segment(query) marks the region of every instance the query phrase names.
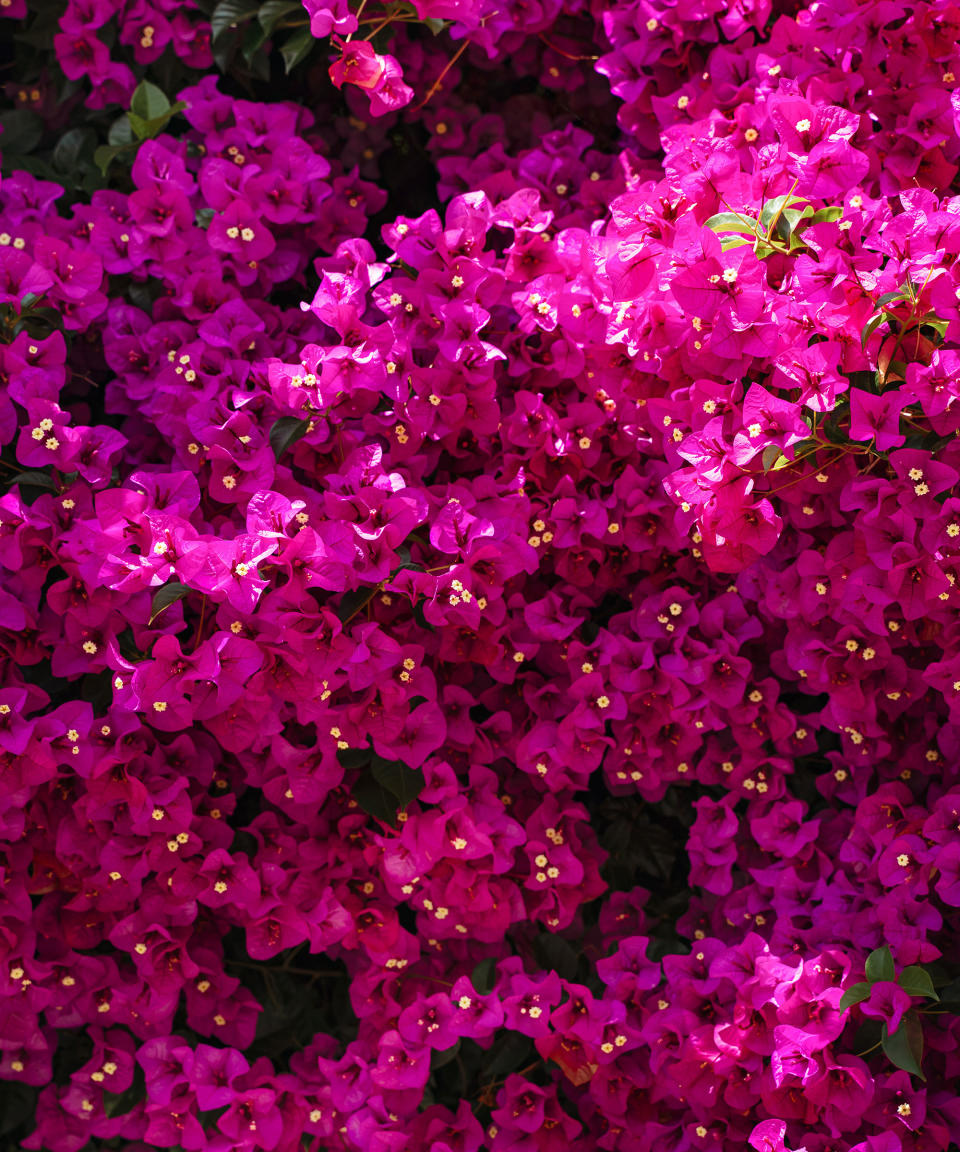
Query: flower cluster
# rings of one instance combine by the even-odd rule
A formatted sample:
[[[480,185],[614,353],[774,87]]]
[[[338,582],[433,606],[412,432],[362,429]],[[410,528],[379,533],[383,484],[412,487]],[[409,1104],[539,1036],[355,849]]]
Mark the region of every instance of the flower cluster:
[[[0,125],[0,1051],[0,1138],[34,1150],[373,1152],[945,1152],[960,1127],[954,1083],[960,1034],[960,586],[960,16],[948,3],[472,3],[57,4],[0,3],[22,38]]]

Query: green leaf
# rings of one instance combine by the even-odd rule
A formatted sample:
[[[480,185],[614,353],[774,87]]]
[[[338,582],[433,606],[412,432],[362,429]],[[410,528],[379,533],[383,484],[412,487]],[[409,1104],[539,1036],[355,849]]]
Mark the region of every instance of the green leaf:
[[[103,1109],[106,1116],[111,1117],[125,1115],[133,1109],[143,1097],[143,1085],[134,1085],[123,1093],[118,1094],[103,1092]]]
[[[53,38],[60,30],[58,17],[62,14],[63,9],[56,5],[43,6],[38,3],[30,6],[37,10],[36,18],[28,30],[15,34],[12,38],[15,42],[25,44],[45,52],[53,49]]]
[[[480,995],[487,995],[494,987],[496,976],[496,957],[487,957],[475,966],[470,977],[472,985]]]
[[[369,747],[364,748],[354,748],[342,749],[337,751],[337,758],[340,764],[346,769],[353,769],[365,767],[370,763],[372,757],[372,753]]]
[[[0,126],[3,130],[0,136],[0,148],[5,156],[14,154],[23,155],[32,152],[41,142],[43,135],[43,121],[36,113],[25,109],[19,109],[0,114]]]
[[[861,982],[853,985],[844,992],[839,1003],[839,1012],[845,1011],[852,1006],[869,998],[871,990],[871,985],[866,982]]]
[[[241,43],[241,51],[244,59],[248,66],[251,65],[254,57],[267,39],[267,34],[258,22],[253,21],[247,25],[243,32]]]
[[[90,160],[96,147],[97,133],[89,127],[78,127],[67,131],[58,141],[53,151],[52,162],[54,167],[63,173],[73,174],[86,162]]]
[[[865,348],[867,341],[873,333],[887,318],[885,313],[881,311],[875,314],[867,323],[864,327],[861,333],[861,347]]]
[[[364,776],[352,786],[350,794],[352,799],[367,813],[386,824],[395,825],[398,806],[394,797],[370,776]]]
[[[738,232],[752,235],[756,234],[755,226],[757,222],[751,218],[732,212],[723,212],[714,215],[705,222],[706,226],[715,232]]]
[[[484,1075],[492,1081],[526,1066],[534,1053],[532,1040],[519,1032],[507,1031],[502,1042],[495,1042],[491,1049],[491,1055],[484,1060]]]
[[[163,585],[154,595],[151,606],[151,614],[148,624],[152,625],[158,616],[170,605],[184,598],[193,590],[189,587],[181,583],[174,582]]]
[[[260,8],[257,14],[257,19],[266,36],[270,35],[279,21],[285,16],[296,12],[303,13],[303,5],[297,0],[268,0]]]
[[[764,232],[768,231],[773,221],[779,217],[790,205],[801,202],[803,198],[790,194],[786,194],[774,198],[765,202],[760,213],[760,224]]]
[[[884,294],[876,301],[877,307],[883,307],[894,302],[901,302],[909,298],[909,295],[903,287]]]
[[[154,138],[160,134],[167,125],[172,116],[186,107],[185,102],[177,102],[160,115],[148,120],[142,118],[132,111],[128,115],[128,120],[132,130],[138,140]]]
[[[458,1039],[452,1047],[446,1049],[433,1051],[431,1057],[431,1072],[443,1067],[454,1060],[458,1056],[460,1049],[460,1040]]]
[[[785,208],[781,214],[777,223],[776,231],[784,240],[788,240],[790,235],[804,217],[804,211],[790,208]]]
[[[162,90],[155,85],[147,81],[142,81],[135,90],[131,99],[130,111],[142,120],[149,121],[161,116],[168,112],[170,108],[170,102]]]
[[[826,222],[835,222],[839,220],[843,217],[843,207],[836,205],[823,208],[813,212],[810,218],[811,224]]]
[[[38,1090],[21,1083],[6,1081],[0,1100],[0,1136],[6,1136],[36,1115]],[[13,1149],[20,1141],[4,1141],[3,1147]]]
[[[448,21],[435,17],[428,17],[423,22],[435,36],[440,34],[448,25]]]
[[[764,259],[778,250],[762,240],[757,240],[753,247],[758,259]]]
[[[276,457],[278,461],[289,448],[307,433],[309,426],[309,420],[286,416],[279,418],[272,426],[269,433],[269,441]]]
[[[95,150],[93,158],[94,162],[104,177],[107,176],[108,171],[113,161],[120,153],[124,151],[124,147],[112,147],[108,145],[101,145]]]
[[[209,226],[216,213],[215,209],[206,207],[197,210],[195,217],[195,224],[201,229],[206,230]]]
[[[108,133],[108,144],[115,147],[120,147],[134,143],[134,137],[129,118],[126,113],[111,124]]]
[[[939,997],[934,988],[931,976],[922,966],[912,965],[903,969],[896,980],[899,986],[911,996],[923,997],[937,1001]]]
[[[935,316],[931,316],[923,320],[923,326],[933,329],[942,340],[945,336],[946,330],[949,325],[948,321],[942,320]]]
[[[212,51],[215,65],[220,72],[225,73],[229,71],[239,40],[239,31],[234,27],[226,28],[217,41],[212,44]]]
[[[748,236],[736,234],[726,234],[721,241],[722,250],[726,251],[743,246],[749,246],[756,242]]]
[[[56,486],[51,476],[46,472],[38,470],[27,470],[19,473],[9,481],[10,484],[55,491]]]
[[[271,54],[264,50],[258,50],[251,55],[247,61],[251,74],[258,79],[263,81],[269,83],[271,79]],[[248,30],[257,26],[252,24],[248,26]]]
[[[371,773],[374,780],[396,798],[399,807],[404,808],[419,796],[426,784],[422,771],[411,768],[401,761],[389,761],[374,755],[371,768]]]
[[[793,460],[788,460],[784,457],[782,458],[783,462],[778,462],[773,469],[775,471],[780,469],[786,467],[800,456],[804,456],[811,452],[820,446],[820,442],[816,436],[812,436],[792,446],[793,456]]]
[[[542,968],[555,971],[562,979],[573,980],[577,977],[578,955],[570,943],[561,937],[548,932],[542,932],[534,941],[533,948],[535,958]]]
[[[112,1117],[129,1113],[145,1096],[145,1081],[143,1071],[136,1066],[133,1082],[123,1093],[103,1092],[103,1106],[105,1114]]]
[[[889,946],[883,945],[870,953],[865,964],[865,972],[868,981],[872,983],[880,981],[893,981],[895,977],[895,970],[893,958]]]
[[[284,61],[285,71],[288,75],[309,53],[315,42],[309,28],[304,28],[291,36],[279,50]]]
[[[335,610],[337,616],[341,623],[345,623],[373,598],[377,591],[376,587],[364,586],[344,593],[341,597],[340,601]]]
[[[764,472],[767,472],[776,467],[777,461],[782,458],[782,452],[779,446],[774,444],[769,444],[763,450],[761,459]]]
[[[128,121],[134,134],[136,139],[140,141],[147,139],[151,134],[150,127],[151,122],[139,116],[131,111],[128,115]]]
[[[211,37],[214,42],[220,37],[222,33],[257,15],[259,5],[250,3],[250,0],[220,0],[211,16]]]
[[[888,1035],[886,1025],[883,1026],[882,1048],[889,1060],[898,1068],[918,1077],[922,1081],[926,1081],[921,1066],[923,1051],[923,1036],[920,1018],[913,1009],[905,1014],[899,1027],[893,1035]]]

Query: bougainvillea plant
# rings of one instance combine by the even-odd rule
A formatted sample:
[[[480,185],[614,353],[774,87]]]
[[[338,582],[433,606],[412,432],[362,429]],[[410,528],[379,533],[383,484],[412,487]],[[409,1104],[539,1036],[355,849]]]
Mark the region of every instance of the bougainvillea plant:
[[[960,1131],[960,112],[960,7],[946,0],[332,0],[0,0],[0,1149],[48,1152],[735,1152],[948,1152]]]

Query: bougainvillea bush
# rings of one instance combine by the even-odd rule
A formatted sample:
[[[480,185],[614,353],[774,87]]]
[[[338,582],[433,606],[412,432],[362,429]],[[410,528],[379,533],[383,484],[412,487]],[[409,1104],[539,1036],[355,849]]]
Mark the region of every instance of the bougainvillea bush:
[[[468,0],[0,0],[0,475],[0,1145],[12,1149],[219,1152],[945,1152],[960,1132],[960,163],[960,6],[941,0]]]

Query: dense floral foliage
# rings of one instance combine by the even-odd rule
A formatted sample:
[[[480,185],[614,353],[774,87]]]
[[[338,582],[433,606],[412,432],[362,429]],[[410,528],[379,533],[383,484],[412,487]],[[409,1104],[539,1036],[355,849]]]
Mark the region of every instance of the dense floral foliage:
[[[0,1133],[4,1148],[336,1152],[944,1152],[960,1129],[960,739],[960,10],[948,0],[616,0],[310,0],[0,1],[6,108],[0,136]]]

